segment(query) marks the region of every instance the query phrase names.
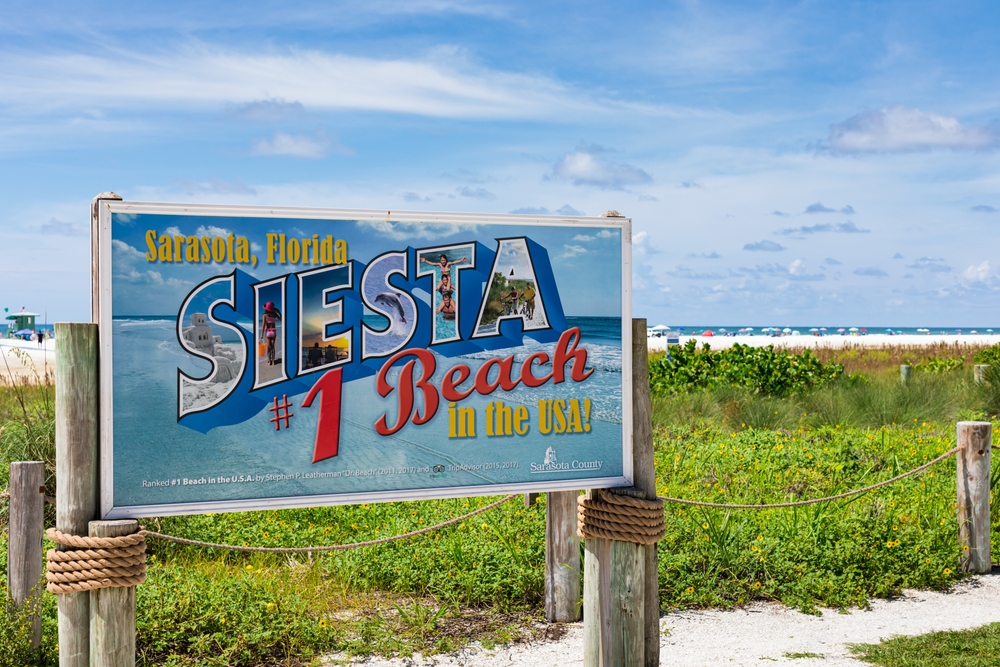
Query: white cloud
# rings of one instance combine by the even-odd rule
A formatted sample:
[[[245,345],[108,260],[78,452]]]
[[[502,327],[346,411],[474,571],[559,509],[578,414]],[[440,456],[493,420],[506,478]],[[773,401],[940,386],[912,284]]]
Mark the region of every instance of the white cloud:
[[[964,124],[952,116],[946,116],[898,105],[857,115],[831,127],[828,142],[833,150],[849,152],[884,151],[906,151],[944,148],[961,150],[989,148],[998,144],[998,134],[990,128]]]
[[[595,237],[589,235],[579,234],[574,236],[572,240],[577,241],[583,242],[587,242],[595,240]],[[645,235],[645,232],[640,233]]]
[[[383,220],[357,220],[358,226],[383,235],[394,240],[407,241],[417,239],[438,239],[462,231],[475,231],[478,225],[472,224],[455,225],[444,223],[428,223],[394,222]]]
[[[337,152],[345,154],[353,154],[352,150],[346,147],[341,146],[331,139],[323,129],[312,135],[296,135],[279,131],[270,139],[263,138],[256,141],[249,152],[254,155],[283,155],[314,159],[324,158],[329,152]]]
[[[461,186],[456,189],[456,193],[463,197],[488,200],[492,200],[496,198],[496,195],[492,192],[484,188],[480,187],[473,188],[469,186]]]
[[[986,260],[977,266],[975,265],[970,265],[962,274],[964,279],[969,282],[985,282],[990,275],[991,271],[990,261]]]
[[[599,238],[610,238],[614,236],[613,232],[609,230],[601,230],[595,235]]]
[[[746,243],[742,249],[750,251],[781,251],[785,250],[785,247],[773,241],[767,240],[763,240],[755,243]]]
[[[639,167],[609,160],[607,155],[610,151],[599,146],[582,145],[574,151],[565,155],[553,165],[552,172],[555,177],[571,181],[575,185],[590,185],[605,189],[619,190],[625,187],[650,183],[652,179],[648,173]]]
[[[230,231],[224,228],[211,225],[206,226],[201,224],[196,230],[194,235],[199,236],[222,237],[227,237]]]
[[[117,49],[106,57],[72,53],[42,52],[4,55],[4,66],[0,72],[0,89],[4,90],[2,106],[21,108],[25,114],[64,108],[137,108],[215,109],[222,103],[244,115],[271,117],[305,109],[335,110],[340,109],[369,110],[446,117],[526,118],[603,109],[602,105],[573,95],[559,82],[542,76],[493,70],[472,64],[457,49],[439,49],[422,59],[381,59],[303,49],[240,51],[196,43],[152,53]],[[268,100],[261,102],[261,91],[267,91]]]
[[[577,245],[564,245],[565,251],[560,257],[564,258],[577,256],[577,255],[586,253],[587,249],[581,246]]]

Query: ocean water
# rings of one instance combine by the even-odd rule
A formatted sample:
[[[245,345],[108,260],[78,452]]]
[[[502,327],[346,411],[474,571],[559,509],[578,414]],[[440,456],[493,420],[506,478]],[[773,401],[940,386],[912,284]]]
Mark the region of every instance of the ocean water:
[[[276,430],[268,407],[238,425],[216,427],[204,435],[176,423],[177,371],[200,377],[209,371],[209,363],[184,352],[177,342],[173,318],[123,318],[113,321],[114,351],[114,505],[127,506],[435,488],[562,479],[561,472],[532,472],[530,465],[542,462],[550,446],[560,461],[601,461],[601,469],[573,471],[576,477],[616,477],[621,475],[622,411],[622,354],[620,336],[611,321],[598,318],[569,318],[570,326],[580,326],[592,376],[583,382],[499,391],[487,397],[474,394],[458,405],[474,409],[476,437],[449,438],[449,405],[443,401],[435,418],[425,425],[408,424],[392,436],[379,436],[373,426],[383,414],[393,424],[397,415],[395,391],[383,400],[376,392],[374,376],[344,384],[339,456],[312,464],[318,409],[301,407],[305,394],[286,395],[293,414],[288,427]],[[539,399],[591,399],[590,432],[583,434],[540,434],[536,425]],[[527,434],[486,437],[485,407],[496,400],[511,406],[526,405],[532,417]],[[432,381],[438,385],[444,371],[459,363],[467,364],[474,374],[489,357],[513,355],[518,363],[533,351],[555,347],[526,338],[523,348],[446,358],[436,354],[439,369]],[[241,476],[254,481],[244,483],[184,484],[183,480],[221,479]],[[265,401],[284,396],[288,386],[279,384],[257,391]],[[388,374],[392,387],[399,380],[398,366]]]

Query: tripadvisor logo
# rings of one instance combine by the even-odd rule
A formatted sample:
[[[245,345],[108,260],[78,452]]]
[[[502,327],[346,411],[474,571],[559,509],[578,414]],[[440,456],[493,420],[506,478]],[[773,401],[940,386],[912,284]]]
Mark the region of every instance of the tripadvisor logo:
[[[601,460],[587,461],[571,460],[573,461],[560,461],[554,447],[550,446],[546,449],[543,460],[541,463],[531,462],[530,467],[530,473],[557,473],[570,472],[584,470],[601,470],[603,463]]]

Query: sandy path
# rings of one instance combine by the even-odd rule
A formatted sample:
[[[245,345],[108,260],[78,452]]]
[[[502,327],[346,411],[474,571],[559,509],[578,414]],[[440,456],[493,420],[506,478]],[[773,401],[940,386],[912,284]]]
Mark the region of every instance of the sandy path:
[[[30,365],[23,363],[20,356],[14,350],[19,350],[27,354],[34,366],[34,370],[39,377],[44,377],[45,370],[52,376],[55,371],[55,340],[51,339],[45,341],[44,347],[40,347],[37,342],[15,340],[17,339],[0,339],[0,353],[4,360],[0,360],[0,375],[9,382],[12,374],[15,379],[25,379],[34,380],[35,376]]]
[[[890,601],[874,600],[870,611],[853,610],[849,613],[826,610],[819,616],[809,616],[774,603],[756,604],[734,611],[691,611],[668,614],[661,619],[662,627],[660,664],[666,667],[715,667],[721,665],[737,667],[768,667],[778,664],[792,664],[802,667],[860,667],[867,664],[852,658],[846,643],[875,643],[896,634],[915,635],[941,630],[971,628],[1000,620],[1000,578],[1000,574],[973,578],[954,587],[951,592],[905,591],[902,597]],[[378,659],[360,660],[355,663],[379,667],[401,667],[405,665],[452,665],[466,667],[509,666],[516,667],[557,667],[582,665],[582,624],[574,624],[560,641],[511,646],[489,651],[473,646],[456,654],[432,656],[426,659]],[[821,653],[825,658],[785,658],[784,653]]]

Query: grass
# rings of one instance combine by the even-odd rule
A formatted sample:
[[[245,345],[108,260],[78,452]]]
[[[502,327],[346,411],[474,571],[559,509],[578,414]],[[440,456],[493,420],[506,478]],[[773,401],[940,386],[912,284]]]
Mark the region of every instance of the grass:
[[[529,509],[515,501],[456,526],[417,539],[308,558],[227,552],[150,541],[149,580],[137,590],[139,664],[178,665],[310,665],[321,655],[405,655],[453,650],[474,639],[488,646],[559,632],[539,623],[543,601],[545,498]],[[778,400],[725,387],[654,400],[654,438],[659,494],[693,499],[753,503],[817,497],[866,485],[914,467],[954,446],[954,419],[991,415],[989,389],[974,385],[969,368],[944,373],[916,372],[906,388],[887,370],[852,376],[807,393]],[[659,561],[660,600],[663,608],[729,607],[755,600],[776,600],[811,613],[820,607],[866,607],[871,598],[891,596],[904,587],[944,589],[959,578],[953,462],[942,463],[926,474],[853,499],[796,509],[730,512],[669,505]],[[493,500],[480,498],[165,518],[146,522],[160,532],[214,542],[276,546],[342,543],[397,534],[449,519]],[[5,480],[7,461],[34,457],[52,463],[51,385],[0,385],[0,456]],[[20,619],[10,616],[0,634],[0,667],[29,664]],[[44,645],[38,664],[57,664],[54,595],[43,595]],[[6,571],[6,536],[0,537],[0,569]]]
[[[1000,623],[993,623],[972,630],[939,632],[910,637],[896,637],[875,645],[861,644],[852,646],[857,658],[865,662],[886,667],[993,667],[998,664],[1000,653]]]

